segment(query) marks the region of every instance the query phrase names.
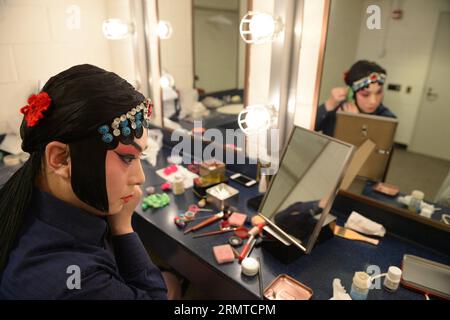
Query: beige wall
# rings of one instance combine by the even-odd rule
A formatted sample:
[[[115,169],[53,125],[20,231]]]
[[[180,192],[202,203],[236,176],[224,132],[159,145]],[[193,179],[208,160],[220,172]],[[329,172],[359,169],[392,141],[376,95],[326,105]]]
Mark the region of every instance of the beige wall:
[[[239,51],[238,56],[239,54],[238,67],[238,88],[240,89],[244,89],[245,85],[245,65],[246,47],[245,43],[239,35],[238,38]],[[240,22],[244,15],[247,13],[248,9],[248,4],[247,0],[240,0],[239,3],[239,22]]]
[[[222,9],[237,10],[239,6],[239,0],[195,0],[196,7],[197,6],[199,6],[211,8]]]
[[[124,77],[133,80],[132,57],[126,42],[118,42],[113,44],[104,38],[102,31],[102,22],[112,14],[126,13],[123,9],[127,2],[126,0],[39,0],[0,1],[0,94],[2,98],[2,104],[0,108],[0,133],[9,132],[17,132],[22,117],[18,109],[26,103],[27,97],[38,90],[38,81],[46,82],[48,78],[74,65],[88,63],[117,72]],[[80,10],[80,29],[70,30],[66,25],[72,14],[66,10],[72,5],[78,6]]]
[[[253,45],[251,46],[250,55],[249,80],[248,97],[248,105],[261,104],[268,104],[270,100],[269,98],[270,76],[272,43],[265,43],[267,44]],[[257,11],[269,13],[274,13],[274,0],[253,0],[253,11]]]
[[[25,104],[28,96],[38,90],[38,80],[45,82],[51,76],[73,65],[88,62],[107,68],[111,67],[111,62],[108,44],[101,32],[101,24],[105,17],[105,1],[41,1],[4,1],[0,3],[0,94],[2,98],[2,105],[0,109],[0,132],[18,132],[18,126],[22,118],[18,109]],[[76,5],[80,7],[81,19],[80,29],[70,31],[65,24],[69,16],[65,10],[71,5]]]
[[[410,144],[414,128],[417,114],[421,101],[434,41],[434,36],[438,21],[439,13],[444,10],[450,11],[449,0],[434,0],[430,1],[412,0],[403,1],[404,18],[400,20],[390,20],[391,1],[384,0],[372,1],[365,1],[364,8],[369,4],[380,4],[382,15],[382,30],[368,30],[363,19],[356,58],[374,60],[386,69],[388,74],[387,83],[394,83],[403,85],[401,92],[391,91],[385,91],[384,103],[398,116],[399,124],[396,135],[395,142]],[[410,94],[405,91],[407,86],[411,86],[412,90]]]
[[[323,103],[328,97],[332,88],[339,86],[345,86],[343,79],[343,74],[354,62],[358,44],[361,22],[364,13],[363,8],[363,1],[359,0],[332,0],[331,3],[325,55],[320,94],[319,103]]]
[[[211,10],[200,7],[194,6],[194,28],[195,74],[200,78],[196,83],[196,87],[204,89],[207,93],[232,89],[236,88],[238,84],[238,44],[240,40],[239,35],[239,9],[226,10],[218,9]],[[215,19],[217,18],[225,19],[229,24],[214,23],[209,19]]]
[[[133,37],[127,37],[129,38],[112,41],[108,41],[110,53],[110,58],[111,70],[115,72],[135,86],[137,85],[136,80],[136,65],[135,56],[133,50]],[[131,21],[130,0],[106,0],[105,2],[106,14],[108,18],[117,18],[126,21]],[[100,0],[95,0],[92,2],[99,1]]]
[[[193,87],[194,69],[192,22],[192,11],[191,0],[162,0],[158,2],[159,19],[170,21],[173,28],[173,33],[171,39],[160,40],[161,48],[161,64],[162,68],[174,76],[175,82],[177,89],[188,89]],[[240,10],[240,18],[247,12],[247,0],[233,1],[209,0],[197,1],[194,2],[198,6],[218,9],[235,10]],[[244,42],[239,40],[239,56],[237,57],[239,66],[238,83],[239,88],[243,88],[244,84],[245,56],[245,47]],[[227,70],[223,65],[215,63],[215,67],[223,67],[223,72],[216,72],[217,78],[208,81],[217,84],[216,87],[220,90],[220,84],[222,81],[221,73],[223,75]],[[208,48],[201,48],[208,53]],[[226,43],[225,48],[230,47]]]
[[[175,86],[179,89],[188,89],[193,87],[193,66],[192,33],[192,17],[191,0],[158,0],[158,10],[159,20],[165,20],[171,23],[173,30],[171,38],[160,40],[161,67],[175,78]]]

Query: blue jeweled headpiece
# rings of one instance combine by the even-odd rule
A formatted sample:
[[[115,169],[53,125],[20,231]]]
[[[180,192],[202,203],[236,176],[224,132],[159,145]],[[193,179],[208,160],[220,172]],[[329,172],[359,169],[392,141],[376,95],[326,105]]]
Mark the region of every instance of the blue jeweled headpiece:
[[[102,135],[102,141],[108,144],[114,141],[114,137],[119,138],[128,138],[132,134],[132,130],[136,132],[142,132],[142,127],[147,127],[149,122],[152,109],[153,105],[150,99],[148,98],[142,102],[142,103],[135,107],[125,114],[123,114],[118,117],[114,119],[111,125],[103,125],[98,128],[98,132]],[[138,135],[140,137],[142,133]]]
[[[386,74],[379,73],[373,72],[375,73],[372,73],[368,76],[356,81],[352,84],[352,88],[355,93],[365,87],[369,86],[371,83],[375,83],[384,84],[386,78]]]

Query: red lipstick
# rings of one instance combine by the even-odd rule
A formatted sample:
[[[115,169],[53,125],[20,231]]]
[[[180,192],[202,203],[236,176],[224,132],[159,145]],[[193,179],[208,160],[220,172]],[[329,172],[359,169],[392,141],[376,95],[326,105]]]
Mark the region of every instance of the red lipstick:
[[[120,198],[126,203],[130,200],[132,200],[130,199],[134,196],[133,195],[129,195],[125,197]]]

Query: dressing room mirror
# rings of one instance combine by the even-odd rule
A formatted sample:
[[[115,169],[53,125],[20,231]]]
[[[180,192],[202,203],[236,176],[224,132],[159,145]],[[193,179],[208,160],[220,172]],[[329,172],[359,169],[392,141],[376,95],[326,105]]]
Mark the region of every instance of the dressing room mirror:
[[[214,0],[158,0],[158,21],[170,23],[171,35],[160,39],[160,60],[162,75],[162,79],[164,126],[171,129],[182,129],[191,130],[194,126],[194,121],[201,121],[195,127],[214,128],[221,130],[238,128],[237,116],[243,108],[245,75],[246,45],[240,38],[239,29],[240,20],[248,10],[247,0],[230,0],[226,1]]]
[[[322,226],[326,222],[327,216],[339,186],[353,150],[352,146],[333,139],[299,127],[294,127],[276,174],[272,180],[263,200],[259,211],[266,219],[270,225],[302,250],[309,253],[314,245]]]
[[[450,0],[435,0],[424,2],[411,0],[389,1],[331,0],[326,44],[319,100],[319,104],[323,104],[330,98],[333,88],[347,88],[344,80],[344,74],[357,60],[368,60],[376,63],[386,70],[386,80],[379,93],[382,98],[381,103],[396,116],[397,123],[395,132],[380,131],[377,137],[375,124],[366,126],[366,137],[375,134],[375,139],[380,138],[385,142],[383,146],[376,144],[369,154],[378,156],[380,160],[376,163],[369,161],[370,165],[353,180],[347,191],[381,202],[390,206],[403,209],[405,213],[414,215],[424,222],[430,219],[444,224],[443,216],[450,213],[450,150],[448,143],[450,136],[450,127],[448,123],[450,116],[450,93],[447,87],[450,80]],[[435,207],[418,212],[413,208],[408,209],[406,195],[410,195],[416,189],[423,193],[425,202]],[[344,140],[336,131],[330,135],[348,142],[359,141],[358,146],[363,143],[364,123],[354,136]],[[365,173],[376,167],[382,172],[375,177]],[[347,118],[345,127],[348,135],[351,129]],[[377,186],[377,182],[385,182],[388,186]],[[350,99],[344,94],[343,101]],[[355,116],[355,121],[362,121]],[[382,161],[383,168],[379,168]]]

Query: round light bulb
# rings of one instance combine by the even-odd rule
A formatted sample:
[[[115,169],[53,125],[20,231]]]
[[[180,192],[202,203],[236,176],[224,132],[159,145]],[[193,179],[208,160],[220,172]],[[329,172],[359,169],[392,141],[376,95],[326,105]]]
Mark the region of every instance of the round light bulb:
[[[172,28],[171,24],[167,21],[159,21],[157,27],[156,31],[159,38],[162,39],[168,39],[171,37],[172,33]]]
[[[238,117],[238,123],[242,131],[246,134],[252,134],[260,132],[266,130],[270,127],[271,123],[271,115],[267,107],[263,105],[252,105],[254,106],[249,106],[240,113]]]
[[[174,80],[173,76],[168,73],[163,73],[163,74],[160,79],[160,85],[162,88],[166,88],[173,87],[174,85]]]
[[[102,27],[103,33],[106,38],[112,40],[118,40],[123,39],[130,35],[132,33],[131,26],[127,23],[119,19],[109,19],[105,21],[104,20]]]
[[[253,38],[257,41],[263,39],[270,38],[274,35],[275,29],[275,22],[272,16],[266,13],[256,13],[251,19],[249,23],[249,29],[251,33]]]

